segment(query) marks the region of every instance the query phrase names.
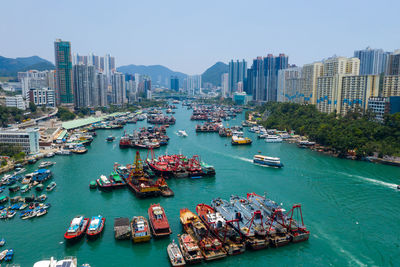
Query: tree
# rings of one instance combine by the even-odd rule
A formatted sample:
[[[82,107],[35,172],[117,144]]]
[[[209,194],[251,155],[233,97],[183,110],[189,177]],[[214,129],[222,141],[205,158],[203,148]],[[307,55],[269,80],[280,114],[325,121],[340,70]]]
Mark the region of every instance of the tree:
[[[29,108],[32,113],[35,113],[37,111],[37,107],[33,102],[29,102]]]

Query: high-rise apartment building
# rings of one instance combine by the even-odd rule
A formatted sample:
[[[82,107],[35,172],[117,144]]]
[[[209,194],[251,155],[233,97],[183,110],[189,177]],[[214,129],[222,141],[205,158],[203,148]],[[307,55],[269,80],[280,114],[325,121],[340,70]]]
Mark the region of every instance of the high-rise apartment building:
[[[170,81],[170,89],[177,92],[179,91],[179,78],[176,76],[171,76]]]
[[[309,64],[305,64],[302,68],[303,87],[304,103],[311,104],[316,104],[317,79],[323,75],[323,63],[321,62],[316,62]]]
[[[387,75],[400,75],[400,49],[399,49],[390,54],[388,58],[387,71]]]
[[[202,85],[201,79],[201,75],[188,75],[186,79],[186,89],[189,95],[193,96],[194,95],[201,92],[201,83]]]
[[[106,75],[100,72],[99,72],[97,73],[96,74],[96,83],[95,87],[97,88],[98,92],[98,100],[96,100],[97,104],[97,106],[104,106],[108,105],[107,98],[108,87],[108,83]]]
[[[358,50],[354,52],[354,57],[358,58],[360,61],[360,75],[377,75],[385,72],[389,55],[389,53],[385,52],[381,49],[372,49],[368,47],[366,49],[362,50]]]
[[[278,70],[285,69],[288,67],[288,58],[285,54],[281,54],[276,57],[269,53],[268,56],[263,58],[259,57],[253,60],[253,63],[248,76],[248,86],[251,88],[246,90],[251,91],[253,96],[253,100],[262,102],[277,101],[278,74]]]
[[[111,77],[112,83],[111,103],[117,105],[122,105],[127,102],[126,101],[125,81],[125,75],[119,72],[115,72]]]
[[[55,52],[56,79],[56,94],[57,104],[66,105],[74,105],[73,77],[72,70],[71,44],[70,42],[57,39],[54,44]]]
[[[228,86],[228,95],[231,97],[233,93],[238,91],[238,83],[244,83],[247,77],[247,63],[244,59],[241,61],[238,60],[236,61],[231,60],[229,63],[229,73],[228,77],[229,81]]]
[[[279,102],[288,102],[299,103],[303,104],[304,102],[303,86],[302,69],[301,67],[291,67],[286,69],[282,69],[278,71],[278,77],[277,100]]]
[[[400,96],[400,75],[387,75],[389,76],[384,76],[383,79],[382,89],[381,96],[383,97]]]
[[[83,64],[73,66],[74,79],[75,101],[75,107],[85,107],[94,106],[93,100],[96,99],[96,95],[95,84],[95,74],[96,74],[94,66],[90,66]]]
[[[229,97],[229,73],[223,73],[221,76],[221,93],[222,97],[227,98]]]

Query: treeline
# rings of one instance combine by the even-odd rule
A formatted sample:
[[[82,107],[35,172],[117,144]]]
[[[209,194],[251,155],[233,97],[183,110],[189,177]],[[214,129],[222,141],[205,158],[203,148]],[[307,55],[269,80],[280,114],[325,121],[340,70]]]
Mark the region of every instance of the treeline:
[[[261,122],[268,129],[275,128],[281,130],[293,130],[298,134],[306,136],[311,140],[316,142],[321,145],[329,147],[335,150],[341,156],[345,156],[349,150],[355,150],[356,154],[359,158],[371,155],[375,152],[379,153],[379,156],[387,155],[392,156],[400,156],[400,113],[385,116],[384,123],[374,122],[372,113],[351,112],[344,116],[340,116],[333,113],[329,114],[319,112],[314,105],[302,105],[291,103],[269,103],[258,108],[258,112],[267,114],[267,120]]]
[[[17,122],[21,122],[29,117],[25,115],[24,114],[25,111],[24,111],[14,107],[7,107],[0,105],[0,121],[1,127],[7,127],[7,125],[12,124]]]

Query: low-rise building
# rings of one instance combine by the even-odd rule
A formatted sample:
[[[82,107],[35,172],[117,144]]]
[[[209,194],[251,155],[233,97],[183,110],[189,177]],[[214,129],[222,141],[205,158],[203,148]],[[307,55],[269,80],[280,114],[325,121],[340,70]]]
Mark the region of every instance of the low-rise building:
[[[7,130],[0,130],[0,144],[7,144],[21,147],[21,150],[27,154],[35,154],[39,152],[39,139],[40,137],[38,129],[34,128],[30,128],[23,131],[17,129]]]
[[[389,98],[385,97],[370,97],[368,101],[368,110],[369,110],[376,114],[375,115],[376,120],[382,122],[384,117],[384,114],[387,114],[389,111],[390,106],[389,105]]]
[[[5,99],[6,107],[15,107],[19,109],[24,110],[26,109],[26,106],[23,98],[22,95],[17,95],[15,96],[7,96]]]
[[[29,101],[33,103],[38,106],[55,107],[55,92],[49,88],[43,88],[41,89],[30,89],[29,92]]]

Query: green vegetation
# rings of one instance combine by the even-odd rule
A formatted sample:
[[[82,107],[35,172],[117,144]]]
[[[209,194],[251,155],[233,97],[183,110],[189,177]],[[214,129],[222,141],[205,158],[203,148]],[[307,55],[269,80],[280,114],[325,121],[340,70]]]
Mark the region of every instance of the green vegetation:
[[[332,113],[328,114],[319,112],[314,105],[302,105],[290,103],[269,103],[256,109],[258,112],[263,113],[268,116],[266,120],[260,123],[267,128],[275,128],[281,130],[293,130],[297,133],[305,136],[321,145],[329,147],[333,149],[341,156],[345,156],[349,150],[355,150],[356,154],[359,158],[366,156],[371,155],[375,152],[379,153],[379,156],[388,155],[400,156],[400,113],[386,116],[383,124],[378,123],[371,120],[371,113],[363,114],[359,112],[350,112],[345,117],[338,116]]]
[[[26,153],[22,152],[22,148],[20,146],[1,143],[0,144],[0,155],[10,157],[17,161],[20,160],[24,159],[25,155],[25,154]]]
[[[24,120],[28,118],[25,114],[24,116],[24,111],[14,107],[9,107],[1,106],[0,104],[0,126],[3,127],[7,127],[9,124],[22,122]]]
[[[29,110],[33,113],[35,113],[37,111],[37,107],[33,102],[29,102]]]
[[[202,75],[202,83],[210,83],[216,86],[221,86],[221,76],[224,72],[225,73],[229,72],[229,66],[226,64],[222,62],[218,62],[212,66],[205,71]]]
[[[66,121],[75,119],[76,115],[70,111],[66,108],[62,107],[60,107],[59,106],[58,111],[56,116],[62,121]]]

